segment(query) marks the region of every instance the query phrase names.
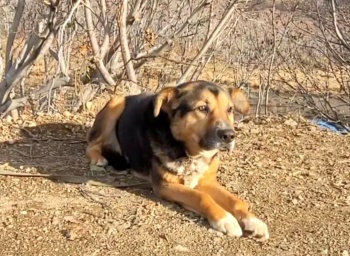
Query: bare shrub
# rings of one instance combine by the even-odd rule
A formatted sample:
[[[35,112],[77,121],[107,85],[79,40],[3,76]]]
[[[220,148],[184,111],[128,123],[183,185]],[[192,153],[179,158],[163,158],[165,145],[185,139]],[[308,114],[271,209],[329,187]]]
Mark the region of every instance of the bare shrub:
[[[350,8],[345,2],[332,0],[330,1],[313,1],[300,5],[296,11],[299,18],[293,20],[293,32],[288,33],[288,51],[279,52],[280,56],[284,59],[283,66],[279,74],[280,79],[291,88],[299,93],[302,97],[298,103],[305,106],[314,114],[331,121],[346,124],[349,116],[349,111],[350,67],[350,39],[349,35],[350,29],[350,24],[347,18],[350,14]]]
[[[3,77],[0,87],[0,110],[1,116],[30,102],[34,111],[44,111],[53,112],[61,110],[60,103],[65,103],[63,108],[75,111],[86,107],[87,102],[92,100],[96,93],[107,91],[114,94],[119,90],[133,93],[152,90],[190,80],[203,79],[247,89],[248,93],[257,91],[256,116],[268,113],[271,91],[283,91],[287,98],[295,99],[313,113],[334,121],[344,122],[349,115],[343,110],[349,107],[350,98],[349,71],[349,8],[345,1],[334,1],[315,0],[311,1],[257,0],[235,1],[203,0],[169,1],[149,0],[125,0],[47,1],[41,2],[2,0],[0,6],[1,18],[0,32],[8,38],[0,59]]]

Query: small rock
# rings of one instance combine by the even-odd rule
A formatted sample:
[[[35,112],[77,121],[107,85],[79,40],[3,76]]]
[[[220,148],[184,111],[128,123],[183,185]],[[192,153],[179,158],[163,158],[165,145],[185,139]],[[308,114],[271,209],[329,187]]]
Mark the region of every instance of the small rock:
[[[65,216],[63,219],[64,221],[72,223],[78,223],[80,222],[76,220],[74,216]]]
[[[289,119],[285,121],[284,124],[293,128],[295,128],[298,124],[295,120],[291,119]]]
[[[308,129],[309,131],[314,132],[318,129],[317,128],[316,126],[309,126]]]
[[[7,123],[11,123],[12,121],[12,117],[9,115],[7,115],[6,118]]]
[[[63,112],[63,115],[66,117],[70,117],[72,114],[68,111],[67,110]]]
[[[342,253],[342,256],[349,256],[349,255],[348,251],[344,250]]]
[[[323,249],[325,250],[321,250],[321,255],[328,255],[328,249]]]
[[[15,144],[15,140],[9,140],[8,139],[7,144],[11,145]]]
[[[188,248],[181,245],[177,245],[173,248],[176,250],[182,252],[189,252],[190,250]]]
[[[75,240],[78,236],[77,236],[76,232],[73,231],[75,230],[66,230],[62,232],[64,233],[63,234],[67,239],[71,241]]]
[[[87,101],[86,105],[85,103],[87,110],[91,110],[93,103],[89,101],[88,103]]]
[[[27,211],[24,210],[19,213],[22,215],[27,215]]]
[[[252,134],[256,134],[260,133],[259,129],[258,128],[254,128],[250,130],[251,135]]]
[[[52,221],[52,225],[56,226],[56,225],[60,224],[58,223],[60,222],[58,217],[53,217]]]

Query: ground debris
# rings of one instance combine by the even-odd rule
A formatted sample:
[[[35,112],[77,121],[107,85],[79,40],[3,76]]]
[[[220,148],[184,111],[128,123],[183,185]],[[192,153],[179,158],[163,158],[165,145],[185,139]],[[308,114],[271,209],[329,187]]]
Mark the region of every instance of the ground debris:
[[[190,213],[177,205],[158,198],[149,187],[128,187],[118,188],[66,183],[39,177],[28,177],[0,176],[0,255],[181,255],[234,255],[237,251],[241,255],[319,255],[327,249],[327,255],[337,255],[348,256],[350,231],[350,182],[350,136],[341,136],[323,131],[303,120],[294,117],[282,118],[266,118],[263,122],[254,120],[240,124],[234,151],[230,153],[224,151],[219,154],[222,162],[218,176],[220,183],[241,198],[248,202],[253,212],[267,222],[271,235],[271,240],[262,245],[250,239],[229,237],[210,228],[207,220],[194,213]],[[52,115],[42,114],[33,119],[26,117],[21,124],[12,120],[8,123],[3,121],[0,127],[0,169],[27,174],[37,173],[44,174],[74,175],[89,178],[89,164],[85,156],[86,145],[84,139],[93,119],[93,115]],[[110,179],[119,184],[137,183],[128,172],[117,173],[107,167],[98,177]],[[294,128],[286,123],[290,118],[298,123]],[[78,137],[81,142],[73,143]],[[36,122],[34,127],[30,121]]]

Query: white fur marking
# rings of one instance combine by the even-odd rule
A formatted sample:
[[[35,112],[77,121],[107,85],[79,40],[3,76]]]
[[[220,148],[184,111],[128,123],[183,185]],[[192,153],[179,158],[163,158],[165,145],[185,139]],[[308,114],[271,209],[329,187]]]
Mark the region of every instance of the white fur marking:
[[[195,158],[191,157],[177,160],[178,161],[169,162],[165,165],[167,168],[173,171],[178,175],[184,180],[184,185],[191,188],[195,188],[198,184],[198,183],[204,172],[208,170],[209,166],[206,159],[203,157],[199,156],[199,158]]]
[[[227,212],[225,217],[217,221],[210,221],[211,226],[215,229],[221,232],[225,233],[229,236],[233,236],[238,237],[242,236],[243,234],[242,230],[236,218],[229,213]]]
[[[235,147],[235,140],[233,140],[229,145],[228,147],[229,151],[229,153],[232,153]]]
[[[255,236],[261,237],[262,240],[266,240],[269,239],[269,234],[267,225],[262,221],[259,219],[255,217],[250,217],[248,218],[242,219],[242,222],[244,226],[244,230],[253,232],[252,235]]]

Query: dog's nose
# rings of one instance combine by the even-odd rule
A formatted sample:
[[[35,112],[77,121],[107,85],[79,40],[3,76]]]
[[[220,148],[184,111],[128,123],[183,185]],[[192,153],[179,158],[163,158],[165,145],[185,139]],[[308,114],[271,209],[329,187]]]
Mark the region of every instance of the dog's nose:
[[[233,141],[235,137],[235,134],[233,130],[231,129],[222,129],[218,130],[218,137],[223,141],[221,142],[228,143],[229,143]]]

